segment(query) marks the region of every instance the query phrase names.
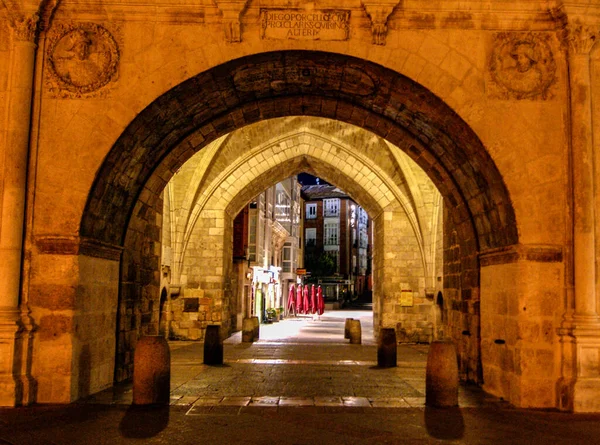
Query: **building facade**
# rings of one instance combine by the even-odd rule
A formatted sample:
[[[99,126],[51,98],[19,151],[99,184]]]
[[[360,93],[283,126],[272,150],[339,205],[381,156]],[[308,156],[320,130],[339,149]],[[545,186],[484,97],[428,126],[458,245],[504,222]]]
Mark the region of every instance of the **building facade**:
[[[248,206],[248,237],[247,241],[248,263],[252,270],[252,280],[249,292],[250,302],[245,316],[258,316],[260,321],[267,320],[267,310],[276,310],[278,314],[286,312],[289,287],[297,281],[296,269],[301,265],[299,244],[300,232],[300,186],[295,175],[278,183],[256,197]]]
[[[339,188],[329,185],[309,185],[302,188],[304,203],[304,229],[305,263],[308,275],[306,281],[321,284],[326,301],[335,302],[335,308],[344,302],[348,303],[360,295],[371,294],[370,279],[370,228],[368,213]]]

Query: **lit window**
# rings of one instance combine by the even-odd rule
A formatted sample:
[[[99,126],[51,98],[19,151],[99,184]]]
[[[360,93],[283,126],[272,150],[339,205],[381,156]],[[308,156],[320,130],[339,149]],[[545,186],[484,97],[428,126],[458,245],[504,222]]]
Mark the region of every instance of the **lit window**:
[[[338,237],[339,227],[337,223],[325,223],[324,228],[324,245],[338,245]]]
[[[323,200],[324,208],[324,216],[326,217],[335,216],[339,216],[339,213],[340,201],[337,197],[332,199],[325,199]]]
[[[306,205],[306,219],[316,219],[317,215],[317,204],[315,203],[309,203],[307,204]]]

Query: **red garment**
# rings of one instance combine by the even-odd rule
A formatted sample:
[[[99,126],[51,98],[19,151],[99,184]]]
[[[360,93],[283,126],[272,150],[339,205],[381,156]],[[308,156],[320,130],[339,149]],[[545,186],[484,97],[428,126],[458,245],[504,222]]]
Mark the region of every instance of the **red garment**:
[[[297,314],[299,314],[303,313],[302,290],[302,286],[298,284],[296,291],[296,306]]]
[[[288,298],[288,312],[293,313],[295,312],[295,306],[296,308],[295,299],[295,289],[294,284],[291,284],[289,289]]]
[[[324,313],[324,309],[325,305],[324,306],[324,301],[322,293],[322,289],[321,286],[318,286],[317,293],[318,314],[321,315]]]
[[[303,298],[304,296],[303,303],[303,313],[305,314],[309,314],[310,312],[310,305],[309,296],[308,285],[305,285],[304,287]]]
[[[311,311],[309,311],[313,314],[315,314],[317,311],[317,305],[315,289],[314,283],[311,287],[311,308],[310,306]]]

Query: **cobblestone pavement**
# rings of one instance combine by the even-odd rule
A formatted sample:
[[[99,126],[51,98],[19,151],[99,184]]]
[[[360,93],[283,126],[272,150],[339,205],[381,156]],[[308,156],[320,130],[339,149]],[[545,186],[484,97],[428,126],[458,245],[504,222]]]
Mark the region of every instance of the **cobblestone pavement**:
[[[121,385],[74,404],[63,406],[38,406],[0,410],[0,445],[67,444],[246,444],[570,444],[595,444],[600,436],[600,415],[577,415],[548,411],[518,410],[474,387],[460,387],[458,409],[434,409],[424,406],[424,388],[427,345],[410,345],[398,347],[398,368],[376,368],[376,350],[370,325],[370,313],[341,311],[326,313],[322,320],[294,319],[261,327],[261,340],[253,344],[241,344],[239,334],[225,341],[224,366],[207,366],[202,364],[203,346],[196,342],[175,342],[171,343],[172,359],[171,407],[131,407],[131,385]],[[363,345],[350,345],[343,338],[343,324],[346,317],[360,318],[363,326]]]
[[[371,311],[333,311],[316,320],[309,316],[287,319],[281,322],[261,326],[260,340],[253,344],[241,343],[241,334],[237,333],[224,343],[224,366],[203,365],[203,344],[196,342],[170,342],[172,360],[171,399],[173,405],[194,406],[190,413],[208,411],[211,406],[350,406],[373,407],[423,407],[425,399],[425,370],[428,345],[407,345],[398,347],[398,368],[378,368],[376,361],[376,346],[373,336]],[[132,399],[131,385],[125,385],[114,390],[105,391],[89,399],[88,403],[130,404]],[[344,339],[345,318],[361,319],[362,345],[353,345]],[[460,388],[461,406],[477,406],[486,401],[496,401],[476,389]]]

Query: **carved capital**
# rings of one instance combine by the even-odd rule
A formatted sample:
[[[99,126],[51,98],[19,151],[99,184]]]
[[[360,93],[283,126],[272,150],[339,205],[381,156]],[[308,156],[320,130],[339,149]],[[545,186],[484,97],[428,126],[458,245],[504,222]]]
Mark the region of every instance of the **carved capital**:
[[[248,2],[248,0],[214,0],[222,16],[222,22],[226,41],[229,43],[237,43],[241,42],[241,16],[245,9]]]
[[[582,55],[589,54],[599,35],[599,28],[580,24],[569,24],[565,29],[565,42],[570,53]]]
[[[398,0],[374,0],[376,1],[363,0],[362,4],[365,11],[371,20],[372,43],[376,45],[386,45],[387,30],[388,32],[387,22],[390,15],[399,2]]]
[[[36,42],[38,31],[39,18],[39,14],[35,12],[32,16],[19,19],[12,22],[13,34],[16,41],[22,41],[34,43]]]

